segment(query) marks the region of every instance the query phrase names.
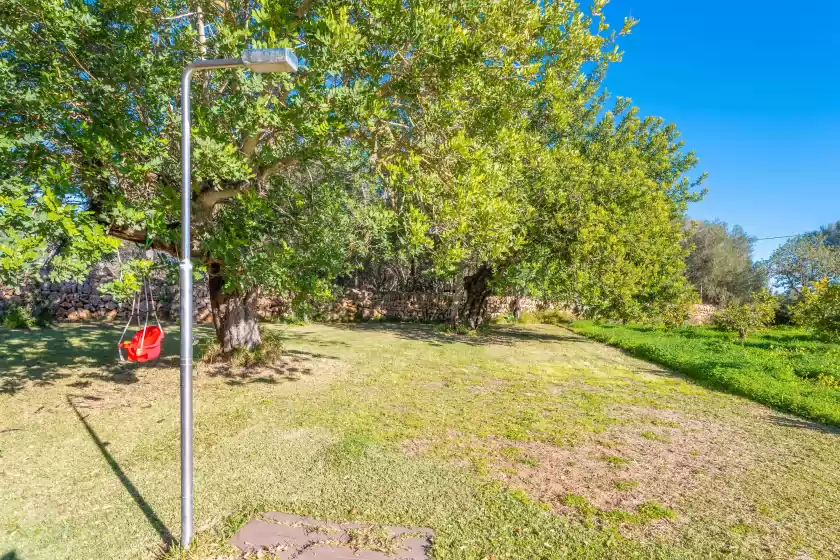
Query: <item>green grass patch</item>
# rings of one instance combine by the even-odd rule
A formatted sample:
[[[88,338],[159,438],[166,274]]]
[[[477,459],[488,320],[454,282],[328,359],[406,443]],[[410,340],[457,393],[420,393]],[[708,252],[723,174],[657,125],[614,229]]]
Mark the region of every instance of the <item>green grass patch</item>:
[[[602,325],[585,321],[571,325],[574,331],[630,352],[635,356],[661,364],[710,386],[740,395],[783,411],[790,412],[811,420],[840,426],[840,389],[834,381],[840,378],[840,345],[828,343],[817,339],[803,329],[780,327],[759,331],[740,342],[733,335],[708,327],[688,327],[670,330],[638,325]]]
[[[671,509],[654,502],[645,502],[637,506],[633,512],[621,509],[604,510],[589,502],[585,497],[574,494],[567,494],[564,499],[564,504],[569,507],[574,508],[587,525],[595,525],[611,527],[626,523],[644,525],[656,520],[676,518],[676,513]]]

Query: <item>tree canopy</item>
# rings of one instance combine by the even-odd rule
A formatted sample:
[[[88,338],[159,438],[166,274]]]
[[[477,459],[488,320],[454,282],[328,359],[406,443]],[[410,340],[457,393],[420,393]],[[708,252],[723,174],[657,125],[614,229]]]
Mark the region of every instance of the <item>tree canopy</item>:
[[[776,286],[798,297],[806,287],[825,278],[832,283],[840,280],[840,246],[832,243],[832,234],[836,236],[837,230],[829,228],[797,236],[789,240],[775,250],[767,262],[767,268]]]
[[[689,235],[687,240],[690,250],[687,260],[686,276],[699,293],[703,302],[724,306],[730,303],[743,303],[749,300],[753,293],[767,287],[767,273],[762,265],[753,263],[753,250],[754,240],[739,226],[728,227],[724,222],[691,221],[685,222]]]
[[[455,2],[324,0],[246,2],[119,0],[8,0],[0,10],[0,254],[5,283],[33,264],[49,261],[55,277],[77,276],[121,240],[138,242],[180,257],[178,84],[181,70],[194,59],[237,56],[245,48],[294,48],[302,64],[298,74],[256,74],[240,69],[200,73],[194,77],[192,257],[208,271],[218,336],[223,344],[231,306],[238,307],[260,289],[284,293],[327,293],[334,277],[376,259],[423,260],[428,276],[453,279],[466,293],[460,315],[475,327],[491,291],[508,290],[577,302],[592,313],[630,318],[659,313],[686,298],[682,218],[701,181],[688,179],[697,159],[684,149],[675,126],[654,118],[642,118],[625,98],[608,111],[602,82],[608,66],[621,60],[615,37],[630,32],[635,20],[627,19],[616,34],[602,16],[606,0],[596,0],[586,13],[573,3],[523,0]]]

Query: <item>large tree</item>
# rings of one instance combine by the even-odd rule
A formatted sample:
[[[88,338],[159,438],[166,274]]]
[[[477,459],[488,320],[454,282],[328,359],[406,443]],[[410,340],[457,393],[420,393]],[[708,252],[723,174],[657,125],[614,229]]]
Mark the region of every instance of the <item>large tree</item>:
[[[764,267],[753,262],[753,251],[754,239],[748,236],[740,226],[729,227],[723,222],[691,221],[685,222],[689,235],[688,242],[690,251],[687,261],[686,273],[689,280],[699,293],[703,302],[724,306],[730,303],[743,303],[749,300],[753,293],[765,288],[767,283],[767,274]]]
[[[577,297],[590,308],[632,317],[657,302],[674,301],[684,292],[680,224],[692,187],[685,176],[694,164],[693,154],[683,154],[675,127],[640,117],[621,100],[616,111],[603,113],[599,90],[606,66],[621,57],[601,13],[606,1],[597,0],[588,14],[572,3],[523,0],[436,3],[344,0],[271,0],[264,2],[113,0],[9,0],[0,7],[0,184],[1,256],[10,276],[26,263],[52,257],[56,276],[77,274],[120,240],[138,242],[180,257],[178,84],[181,69],[193,59],[236,56],[246,47],[292,47],[302,60],[296,75],[254,74],[238,69],[197,74],[194,91],[193,258],[208,271],[217,335],[226,350],[260,344],[253,306],[258,289],[302,293],[327,291],[330,280],[376,249],[430,263],[430,274],[461,280],[467,294],[459,314],[474,325],[481,321],[487,295],[503,281],[527,269],[548,296]],[[26,247],[17,241],[37,232]]]
[[[840,281],[840,245],[834,244],[832,236],[837,234],[836,226],[830,226],[821,230],[793,237],[775,250],[766,263],[767,268],[776,286],[798,298],[805,287],[824,278],[832,282]]]

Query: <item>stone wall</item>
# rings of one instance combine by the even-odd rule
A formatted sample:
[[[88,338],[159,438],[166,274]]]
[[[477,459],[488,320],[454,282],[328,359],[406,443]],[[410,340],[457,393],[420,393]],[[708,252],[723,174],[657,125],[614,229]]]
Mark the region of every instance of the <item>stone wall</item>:
[[[92,270],[85,281],[80,283],[70,282],[35,282],[21,288],[0,287],[0,316],[7,305],[25,302],[30,305],[36,313],[42,309],[46,309],[59,321],[116,320],[127,320],[133,305],[133,301],[118,302],[109,294],[101,292],[99,286],[115,278],[115,274],[107,265],[101,264]],[[180,287],[167,285],[162,279],[152,279],[150,283],[151,291],[150,311],[152,300],[160,321],[175,320],[179,317]],[[208,292],[206,282],[195,282],[194,297],[197,318],[204,320],[210,315]],[[140,293],[139,307],[141,313],[144,317],[147,307],[144,297]]]
[[[688,321],[690,325],[707,325],[712,324],[714,315],[720,309],[714,305],[698,304],[693,306],[692,311],[690,312]]]
[[[58,321],[127,320],[133,302],[116,302],[111,295],[100,292],[99,286],[115,277],[105,265],[93,270],[84,283],[40,283],[29,286],[26,294],[19,288],[15,289],[0,287],[0,316],[7,305],[21,302],[25,299],[38,308],[49,308]],[[343,322],[381,319],[403,321],[441,322],[450,319],[453,295],[449,293],[438,294],[428,293],[384,292],[376,293],[364,290],[348,289],[333,302],[318,310],[325,320]],[[178,321],[180,312],[180,287],[166,284],[161,278],[151,282],[154,303],[160,321]],[[265,319],[282,319],[291,313],[290,300],[280,297],[263,297],[258,300],[258,312]],[[193,296],[196,320],[200,322],[212,322],[207,281],[196,281]],[[514,311],[514,297],[490,297],[488,303],[488,312],[493,317],[504,316]],[[696,325],[710,324],[718,308],[711,305],[695,305],[689,317],[689,324]],[[523,312],[533,312],[546,307],[536,300],[522,298],[521,305]],[[141,296],[140,314],[145,317],[146,305]]]
[[[397,292],[387,292],[375,293],[362,290],[348,289],[338,300],[324,311],[327,320],[332,321],[375,320],[381,319],[406,321],[439,322],[448,320],[451,315],[453,294]],[[491,296],[488,301],[488,313],[493,317],[503,316],[513,312],[515,301],[514,297],[499,297]],[[535,311],[541,307],[538,301],[522,297],[521,306],[523,312]]]
[[[116,302],[111,295],[100,292],[99,286],[113,279],[114,275],[105,267],[97,267],[84,283],[39,283],[29,286],[24,294],[21,289],[0,288],[0,316],[6,305],[28,301],[37,309],[49,308],[57,321],[127,320],[132,308],[132,301]],[[376,320],[381,319],[404,321],[438,322],[450,319],[453,294],[412,293],[396,292],[373,293],[369,291],[348,289],[334,301],[317,310],[328,321]],[[152,280],[150,284],[156,312],[161,321],[177,321],[180,313],[180,286],[171,286],[160,280]],[[291,311],[290,300],[280,297],[261,297],[258,302],[258,312],[265,319],[280,319],[289,315]],[[196,281],[193,294],[196,321],[207,322],[212,321],[207,281]],[[488,312],[494,317],[507,315],[514,310],[514,297],[491,297],[488,302]],[[523,311],[536,311],[540,306],[538,301],[522,298],[521,305]],[[139,311],[144,318],[147,304],[142,294],[139,300]]]

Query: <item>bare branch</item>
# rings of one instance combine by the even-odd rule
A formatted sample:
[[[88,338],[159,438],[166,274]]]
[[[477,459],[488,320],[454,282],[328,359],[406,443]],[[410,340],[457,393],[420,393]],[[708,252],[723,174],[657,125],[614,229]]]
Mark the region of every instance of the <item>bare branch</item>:
[[[86,74],[93,80],[98,80],[79,60],[71,49],[66,47],[67,52],[71,58],[75,63],[80,70]]]
[[[162,18],[163,21],[169,21],[185,17],[188,17],[195,14],[195,12],[189,12],[187,13],[169,17]]]
[[[206,39],[204,19],[202,9],[199,5],[195,10],[196,20],[196,30],[199,44],[200,58],[205,58],[207,50],[206,45]]]
[[[308,10],[311,6],[314,0],[303,0],[297,9],[295,13],[297,18],[303,18]]]

